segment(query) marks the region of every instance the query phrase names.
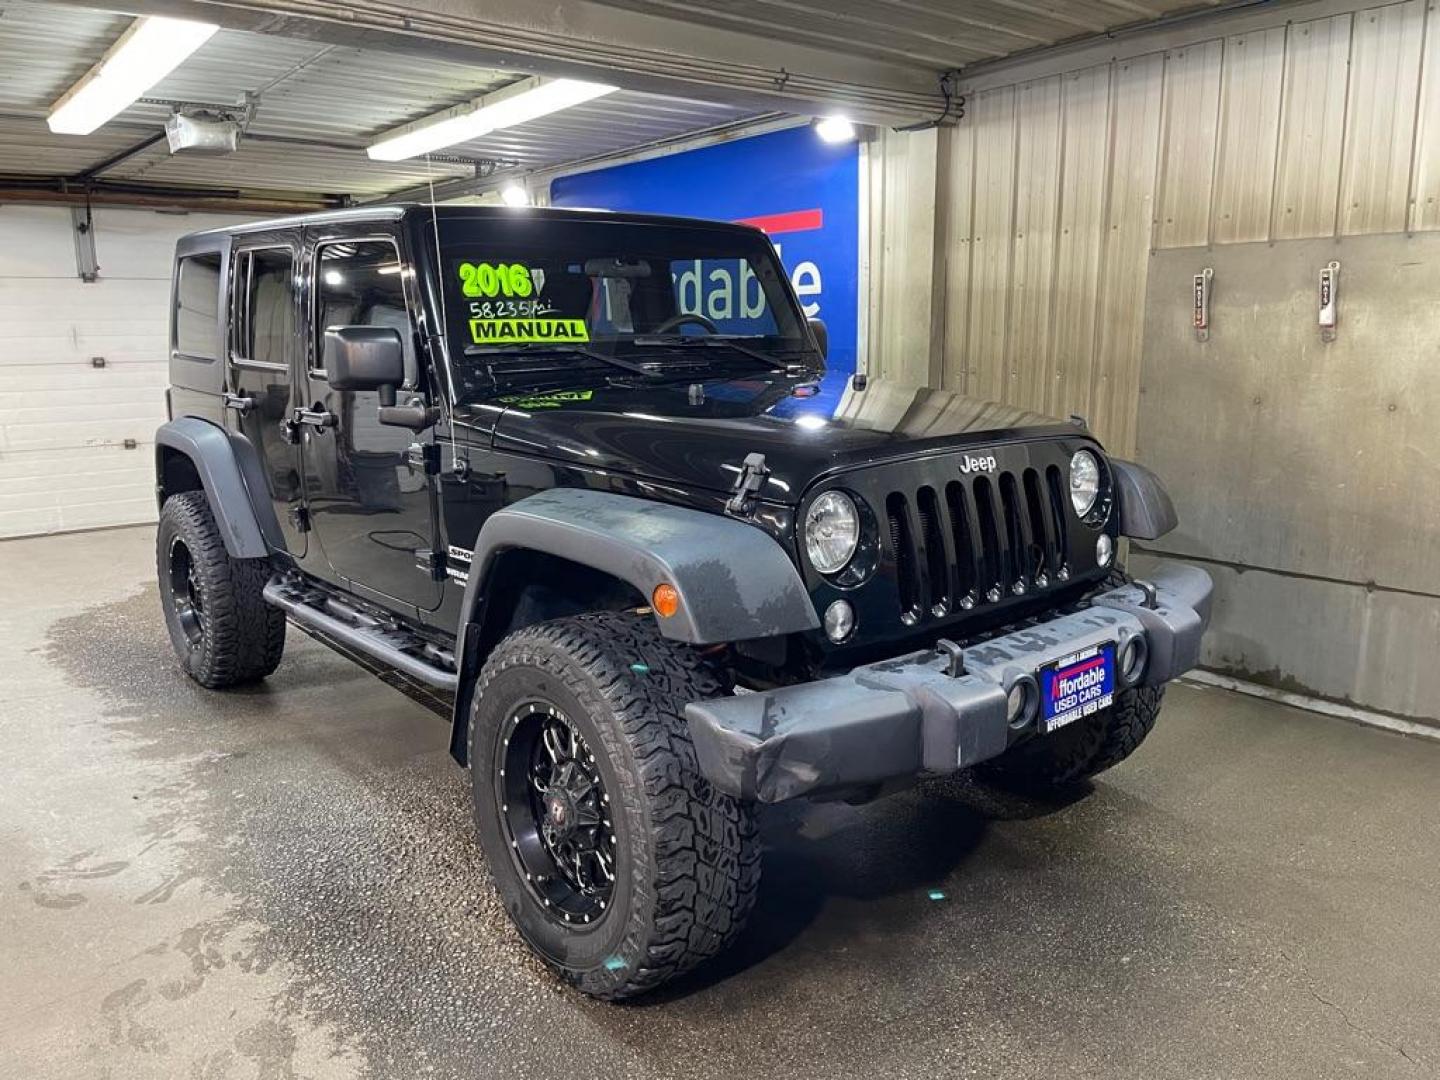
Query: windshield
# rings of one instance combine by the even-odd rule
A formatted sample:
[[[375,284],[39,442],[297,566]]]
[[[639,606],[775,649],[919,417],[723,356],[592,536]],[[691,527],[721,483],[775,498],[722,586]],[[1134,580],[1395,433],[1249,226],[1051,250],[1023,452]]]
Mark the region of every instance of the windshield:
[[[611,378],[631,380],[694,376],[700,369],[720,375],[783,368],[790,362],[820,366],[774,250],[763,236],[740,230],[599,221],[517,218],[441,224],[442,289],[457,391],[464,401],[516,386],[578,384]]]

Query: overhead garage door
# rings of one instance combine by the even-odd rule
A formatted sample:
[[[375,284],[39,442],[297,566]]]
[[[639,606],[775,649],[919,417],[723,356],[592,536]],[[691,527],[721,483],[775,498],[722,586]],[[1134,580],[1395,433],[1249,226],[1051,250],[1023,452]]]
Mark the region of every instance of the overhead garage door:
[[[100,280],[86,284],[77,275],[70,211],[62,207],[0,206],[0,538],[154,520],[152,436],[163,419],[167,366],[166,318],[174,241],[182,234],[243,219],[238,217],[100,209],[94,219]]]

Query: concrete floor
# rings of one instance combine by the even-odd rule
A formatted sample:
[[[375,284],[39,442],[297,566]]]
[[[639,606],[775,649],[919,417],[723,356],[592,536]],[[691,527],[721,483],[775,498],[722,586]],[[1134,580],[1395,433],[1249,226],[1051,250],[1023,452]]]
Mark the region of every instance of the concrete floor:
[[[0,1078],[76,1078],[905,1076],[1404,1077],[1435,1073],[1440,1056],[1440,746],[1209,690],[1175,687],[1157,732],[1138,754],[1068,806],[1009,801],[959,782],[866,807],[783,808],[764,815],[766,881],[752,929],[733,954],[645,1005],[603,1006],[562,990],[528,958],[491,897],[472,836],[466,782],[445,754],[446,730],[431,714],[293,630],[285,664],[263,688],[214,694],[187,683],[172,661],[151,579],[151,529],[0,543],[0,733]]]

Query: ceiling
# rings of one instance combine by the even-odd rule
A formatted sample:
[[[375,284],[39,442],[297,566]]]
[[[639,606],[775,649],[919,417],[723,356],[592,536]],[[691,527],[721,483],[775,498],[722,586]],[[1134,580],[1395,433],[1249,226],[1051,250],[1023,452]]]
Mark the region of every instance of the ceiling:
[[[275,192],[348,195],[365,199],[423,183],[472,176],[476,166],[455,160],[499,161],[504,174],[607,154],[750,118],[757,110],[626,91],[443,151],[442,161],[372,162],[363,151],[374,135],[515,81],[515,73],[443,61],[224,29],[147,94],[147,99],[239,105],[247,92],[258,94],[258,105],[237,153],[221,156],[171,155],[163,139],[102,173],[106,180]],[[171,108],[166,104],[136,104],[88,137],[52,135],[43,120],[51,104],[95,62],[132,21],[129,16],[15,0],[0,11],[0,175],[74,176],[158,132]]]
[[[247,30],[224,28],[142,100],[88,137],[53,135],[43,121],[52,103],[94,64],[130,23],[132,16],[34,0],[0,0],[0,185],[99,179],[107,184],[317,199],[371,199],[415,186],[489,175],[498,178],[619,153],[775,113],[718,83],[674,81],[672,94],[630,89],[445,151],[435,161],[370,162],[363,150],[378,134],[515,81],[523,57],[508,70],[413,52],[402,54],[342,40],[316,40],[316,31],[280,17]],[[577,57],[591,38],[620,37],[632,26],[659,27],[663,37],[701,55],[711,40],[729,42],[733,66],[748,46],[814,51],[837,57],[838,68],[884,62],[891,70],[938,81],[940,73],[1220,2],[1137,0],[729,0],[722,4],[666,0],[569,0],[539,8],[518,6],[546,21],[551,59],[568,38]],[[225,156],[171,155],[163,138],[154,141],[175,101],[241,107],[249,94],[257,104],[238,151]],[[249,0],[252,7],[289,11],[283,0]],[[484,13],[498,21],[506,0],[488,0]],[[615,79],[654,90],[643,78]],[[207,0],[190,0],[204,18]],[[544,69],[538,46],[532,69]]]
[[[694,24],[721,29],[743,29],[749,33],[869,57],[877,57],[947,70],[1046,47],[1074,38],[1104,33],[1181,12],[1220,6],[1224,0],[725,0],[724,4],[697,0],[598,0],[604,6],[647,14],[680,18]]]

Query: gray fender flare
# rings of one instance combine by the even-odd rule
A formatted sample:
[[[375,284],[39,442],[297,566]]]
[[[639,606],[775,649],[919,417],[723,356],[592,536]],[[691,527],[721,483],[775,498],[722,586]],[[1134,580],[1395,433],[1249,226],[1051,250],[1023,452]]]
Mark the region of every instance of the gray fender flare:
[[[1120,531],[1122,535],[1138,539],[1154,540],[1168,533],[1178,525],[1178,518],[1173,503],[1159,478],[1150,470],[1136,463],[1112,458],[1109,463],[1114,482],[1120,517]]]
[[[221,531],[227,552],[232,558],[266,558],[275,550],[284,550],[284,543],[267,494],[258,504],[251,496],[251,491],[266,492],[258,460],[248,442],[207,421],[194,417],[182,417],[162,425],[156,433],[157,494],[163,481],[163,451],[168,448],[186,456],[194,466],[207,496],[211,511]]]
[[[758,527],[715,514],[608,492],[571,488],[558,488],[532,495],[490,515],[479,532],[463,600],[460,623],[461,635],[470,625],[496,557],[506,549],[525,548],[554,555],[599,570],[629,583],[648,600],[659,583],[670,583],[681,593],[680,609],[673,617],[656,619],[664,636],[696,645],[765,637],[819,628],[819,622],[800,574],[780,544]]]
[[[481,618],[489,576],[502,551],[524,548],[551,554],[607,573],[628,583],[648,599],[658,584],[671,583],[681,594],[680,610],[673,616],[656,620],[664,636],[692,644],[729,642],[815,629],[820,625],[800,574],[782,546],[760,528],[715,514],[595,490],[560,488],[534,494],[490,515],[478,535],[459,617],[457,656],[462,666],[453,719],[451,752],[463,765],[467,759],[468,703],[481,660],[475,643],[467,640]]]

